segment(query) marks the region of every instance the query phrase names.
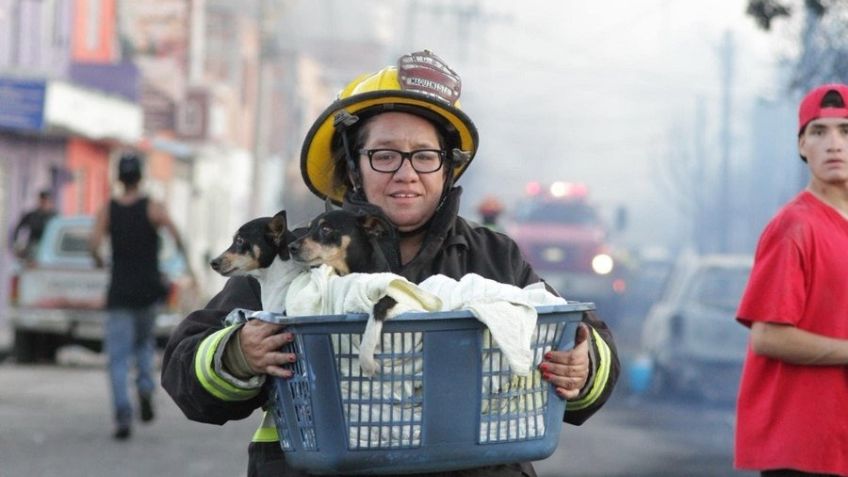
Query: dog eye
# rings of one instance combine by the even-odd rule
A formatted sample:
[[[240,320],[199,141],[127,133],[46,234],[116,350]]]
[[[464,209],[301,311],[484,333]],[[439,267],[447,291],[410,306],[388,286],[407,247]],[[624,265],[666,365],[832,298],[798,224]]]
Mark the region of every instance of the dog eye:
[[[236,237],[235,242],[236,248],[238,249],[242,249],[244,246],[244,241],[242,237]]]
[[[326,226],[322,226],[319,232],[321,237],[324,238],[328,238],[332,235],[333,231],[332,227]]]

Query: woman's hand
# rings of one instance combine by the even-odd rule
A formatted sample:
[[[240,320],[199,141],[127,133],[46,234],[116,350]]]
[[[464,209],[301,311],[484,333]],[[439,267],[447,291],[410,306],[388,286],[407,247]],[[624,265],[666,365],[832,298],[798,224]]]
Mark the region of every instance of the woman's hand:
[[[294,340],[294,334],[287,332],[281,333],[283,326],[256,320],[249,320],[239,331],[239,338],[241,349],[247,363],[255,374],[267,374],[283,378],[289,378],[293,376],[293,372],[281,366],[292,363],[296,361],[296,355],[292,353],[284,353],[280,351],[282,346]]]
[[[590,331],[587,325],[581,323],[578,327],[575,337],[575,345],[571,350],[563,351],[551,351],[546,354],[544,360],[539,366],[543,379],[554,385],[556,393],[561,397],[568,400],[577,397],[588,379],[590,367],[589,346],[588,342]]]

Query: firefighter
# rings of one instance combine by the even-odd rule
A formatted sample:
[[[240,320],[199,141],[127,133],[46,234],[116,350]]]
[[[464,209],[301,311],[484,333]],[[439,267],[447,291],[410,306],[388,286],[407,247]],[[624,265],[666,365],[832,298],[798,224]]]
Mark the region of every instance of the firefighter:
[[[461,81],[454,71],[432,52],[424,51],[402,56],[397,65],[358,77],[342,90],[338,98],[317,119],[305,138],[301,156],[301,170],[307,186],[318,196],[353,211],[380,216],[395,227],[377,242],[391,270],[417,283],[436,273],[459,275],[477,273],[500,282],[523,286],[540,281],[510,238],[457,216],[461,189],[454,185],[471,163],[479,142],[474,122],[459,108]],[[280,347],[294,339],[293,334],[276,325],[255,320],[225,328],[221,321],[233,308],[260,309],[258,283],[252,278],[232,278],[206,308],[190,314],[173,333],[163,360],[163,385],[190,419],[218,424],[248,416],[269,401],[269,376],[285,379],[293,375],[286,365],[298,360],[295,354],[280,352]],[[591,313],[586,313],[575,337],[574,349],[547,353],[540,367],[542,376],[567,403],[566,421],[577,425],[587,419],[609,398],[620,368],[610,331]],[[268,412],[250,447],[248,476],[303,475],[287,466],[274,423]],[[439,475],[488,476],[536,475],[530,462],[440,473]]]
[[[494,196],[486,196],[479,204],[477,210],[481,218],[483,225],[493,230],[500,231],[500,228],[497,222],[504,209],[502,202]]]

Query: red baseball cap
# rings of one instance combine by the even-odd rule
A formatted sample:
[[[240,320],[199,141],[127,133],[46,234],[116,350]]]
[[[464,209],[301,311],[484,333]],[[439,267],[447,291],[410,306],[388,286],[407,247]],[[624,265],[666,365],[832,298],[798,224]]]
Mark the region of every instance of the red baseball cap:
[[[807,124],[813,120],[824,117],[841,117],[848,118],[848,85],[833,83],[820,86],[810,91],[802,100],[799,107],[799,128],[798,130],[799,136]],[[832,91],[842,97],[843,107],[822,107],[822,103],[825,96]]]

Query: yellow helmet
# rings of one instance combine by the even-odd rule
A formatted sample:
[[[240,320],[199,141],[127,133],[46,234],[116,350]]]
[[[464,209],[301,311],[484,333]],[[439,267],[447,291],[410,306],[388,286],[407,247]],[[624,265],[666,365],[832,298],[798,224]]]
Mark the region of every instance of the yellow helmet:
[[[334,138],[360,119],[384,112],[393,111],[405,112],[421,116],[434,122],[446,136],[449,163],[453,165],[453,179],[459,178],[473,158],[478,148],[478,137],[476,127],[468,116],[461,111],[459,100],[461,86],[460,77],[438,57],[429,51],[425,50],[400,57],[397,66],[389,66],[375,73],[360,75],[339,92],[337,99],[318,117],[307,134],[301,150],[301,171],[304,181],[311,191],[321,198],[341,204],[347,187],[335,187],[333,178],[336,166],[332,152]]]

